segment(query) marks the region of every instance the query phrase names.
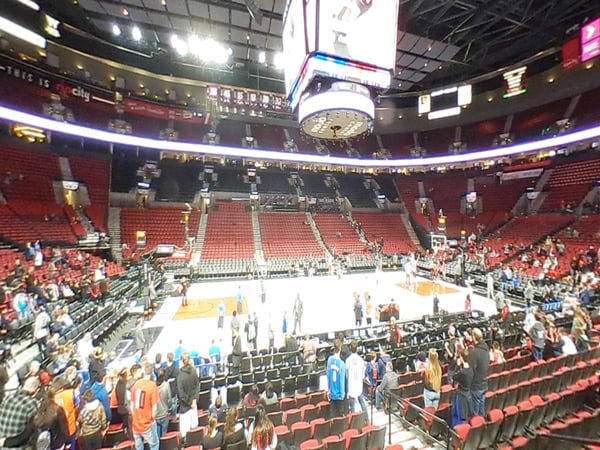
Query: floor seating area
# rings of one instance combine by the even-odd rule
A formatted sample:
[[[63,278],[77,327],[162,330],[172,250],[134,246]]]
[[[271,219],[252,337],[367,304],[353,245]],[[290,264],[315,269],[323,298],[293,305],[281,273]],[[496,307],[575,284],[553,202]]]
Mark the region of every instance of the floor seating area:
[[[204,242],[201,252],[201,260],[235,259],[250,259],[254,257],[255,248],[254,247],[252,221],[251,214],[246,211],[247,204],[242,202],[216,202],[216,208],[209,211]]]
[[[282,213],[274,212],[272,213],[260,213],[258,217],[261,233],[261,237],[264,255],[266,259],[285,257],[293,257],[324,256],[324,249],[320,246],[315,237],[312,228],[307,221],[306,213]]]
[[[132,249],[137,248],[136,241],[136,231],[146,231],[146,244],[144,250],[145,252],[152,250],[159,244],[171,244],[183,248],[186,244],[184,226],[182,223],[182,214],[180,208],[157,208],[144,209],[124,208],[121,211],[121,242],[126,244]],[[197,211],[191,211],[189,218],[189,236],[195,237],[198,229],[199,219],[199,215]]]
[[[359,224],[369,241],[376,241],[382,238],[384,243],[382,251],[385,254],[409,253],[417,250],[416,245],[412,242],[402,218],[399,214],[387,214],[376,212],[358,212],[353,212],[352,216]]]

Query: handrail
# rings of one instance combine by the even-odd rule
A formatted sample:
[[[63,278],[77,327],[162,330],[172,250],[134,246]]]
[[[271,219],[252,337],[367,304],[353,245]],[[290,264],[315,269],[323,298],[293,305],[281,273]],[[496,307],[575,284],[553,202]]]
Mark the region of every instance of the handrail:
[[[569,435],[558,434],[552,433],[546,433],[538,436],[553,439],[557,439],[576,443],[584,445],[591,445],[598,446],[598,439],[592,439],[580,437]]]
[[[447,450],[451,450],[451,438],[458,438],[458,436],[446,421],[393,392],[389,392],[384,398],[389,406],[391,401],[395,401],[399,409],[401,403],[407,404],[409,408],[413,408],[417,413],[418,411],[420,417],[436,423],[442,428],[442,434],[445,438],[445,444]],[[425,439],[433,441],[439,445],[443,445],[444,442],[438,440],[419,427],[405,419],[401,414],[396,415],[404,424],[409,426],[422,435]],[[388,407],[387,411],[388,417],[388,444],[392,444],[391,439],[391,417],[395,410],[395,408]]]

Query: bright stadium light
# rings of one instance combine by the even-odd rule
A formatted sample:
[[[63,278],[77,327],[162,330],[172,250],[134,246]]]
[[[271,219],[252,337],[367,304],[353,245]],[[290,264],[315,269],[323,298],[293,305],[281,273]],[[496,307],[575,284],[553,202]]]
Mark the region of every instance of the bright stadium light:
[[[135,41],[140,41],[142,37],[142,34],[140,29],[137,25],[133,27],[131,31],[132,37]]]
[[[3,31],[17,38],[27,42],[35,46],[42,48],[46,48],[46,39],[42,36],[12,21],[0,16],[0,31]]]
[[[202,144],[177,141],[168,141],[115,133],[51,119],[0,106],[0,118],[13,123],[25,124],[44,130],[116,144],[157,150],[235,158],[248,158],[286,162],[310,163],[365,168],[383,168],[387,169],[449,165],[482,160],[501,159],[509,156],[559,148],[577,142],[586,141],[600,137],[600,126],[590,128],[545,139],[509,146],[462,154],[420,158],[377,160],[365,160],[354,158],[303,154]]]
[[[266,61],[266,55],[265,51],[260,51],[258,54],[258,61],[260,64],[264,64]]]
[[[112,27],[112,31],[113,35],[117,37],[121,35],[121,29],[118,24],[113,24]]]
[[[276,52],[273,58],[273,63],[276,69],[279,70],[283,70],[284,66],[284,56],[282,52]]]

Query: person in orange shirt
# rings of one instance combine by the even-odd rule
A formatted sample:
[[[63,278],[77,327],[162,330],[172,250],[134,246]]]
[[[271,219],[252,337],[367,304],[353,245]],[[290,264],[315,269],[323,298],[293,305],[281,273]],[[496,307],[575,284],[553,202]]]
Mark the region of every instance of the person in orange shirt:
[[[156,383],[152,380],[153,372],[153,367],[151,363],[146,363],[143,368],[144,376],[133,384],[131,391],[131,421],[132,429],[136,450],[144,450],[144,439],[147,443],[150,450],[159,450],[159,441],[155,419],[159,397],[159,392]]]
[[[65,442],[65,450],[75,450],[77,435],[77,411],[80,401],[79,396],[76,391],[63,376],[58,376],[53,380],[52,385],[56,392],[54,398],[56,404],[63,408],[66,419],[68,436]]]

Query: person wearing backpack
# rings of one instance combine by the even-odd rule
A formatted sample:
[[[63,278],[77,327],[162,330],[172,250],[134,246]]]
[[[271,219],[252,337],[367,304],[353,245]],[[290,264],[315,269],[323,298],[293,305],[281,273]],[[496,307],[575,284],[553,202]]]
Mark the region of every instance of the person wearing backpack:
[[[107,428],[107,421],[105,411],[101,402],[95,398],[93,390],[89,389],[82,394],[82,402],[79,407],[78,414],[79,434],[81,450],[96,450],[102,447],[103,435]]]
[[[55,403],[55,388],[52,386],[47,389],[35,415],[33,420],[34,424],[38,431],[38,435],[35,450],[60,450],[64,448],[69,436],[67,425],[67,420],[63,408],[59,406]]]

